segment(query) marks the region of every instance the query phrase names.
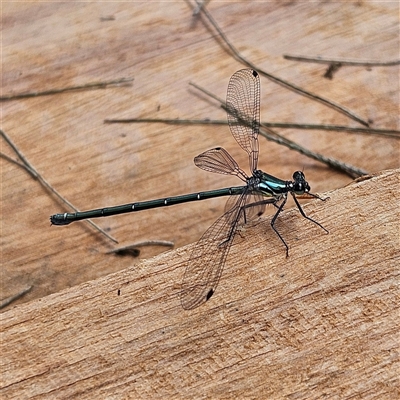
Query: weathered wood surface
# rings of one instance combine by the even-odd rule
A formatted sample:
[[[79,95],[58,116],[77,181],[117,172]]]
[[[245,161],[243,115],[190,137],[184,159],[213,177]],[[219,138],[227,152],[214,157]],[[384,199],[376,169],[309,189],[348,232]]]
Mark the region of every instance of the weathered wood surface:
[[[113,205],[227,186],[239,181],[199,170],[191,162],[195,156],[209,148],[223,145],[246,169],[247,157],[231,136],[227,126],[169,126],[157,124],[105,125],[102,119],[114,117],[226,118],[224,112],[189,89],[188,81],[195,81],[224,99],[229,77],[242,66],[221,48],[200,20],[192,20],[190,7],[185,2],[101,3],[3,3],[3,69],[2,74],[3,94],[54,88],[125,77],[134,78],[133,86],[73,93],[2,103],[2,126],[32,163],[55,188],[81,209]],[[282,59],[283,53],[389,60],[398,57],[398,3],[378,2],[319,4],[229,3],[211,2],[209,9],[231,40],[244,55],[267,70],[345,106],[381,128],[398,129],[398,67],[366,69],[362,67],[344,68],[338,71],[332,81],[322,78],[326,66],[292,62]],[[0,157],[2,172],[2,299],[32,285],[32,290],[18,302],[28,301],[130,266],[133,259],[103,255],[114,246],[83,223],[61,228],[49,226],[48,215],[67,210],[23,170]],[[224,198],[200,203],[95,221],[120,241],[120,245],[151,239],[173,240],[176,248],[195,241],[223,211]],[[374,172],[399,166],[399,144],[392,139],[346,133],[284,130],[285,135],[311,149]],[[335,112],[277,86],[262,77],[261,114],[263,120],[305,123],[356,124]],[[340,187],[351,181],[348,177],[301,155],[260,138],[260,168],[284,179],[290,179],[294,170],[303,169],[314,191],[321,192]],[[150,248],[142,252],[142,259],[157,254],[163,248]],[[3,142],[2,152],[15,156]]]
[[[291,255],[286,260],[282,247],[264,218],[243,230],[233,247],[217,292],[206,304],[189,313],[181,309],[178,296],[184,262],[192,245],[157,256],[133,267],[17,307],[1,315],[2,335],[1,353],[2,387],[0,392],[2,399],[35,398],[276,398],[317,399],[324,397],[342,399],[394,399],[399,397],[398,353],[399,255],[399,175],[398,171],[389,171],[330,193],[330,200],[306,205],[305,211],[330,229],[330,235],[321,234],[320,230],[303,219],[293,210],[284,213],[279,224],[280,231],[290,243]]]
[[[2,3],[2,94],[83,84],[89,82],[133,76],[133,86],[73,93],[2,103],[1,126],[41,174],[80,209],[120,204],[238,184],[236,180],[198,170],[191,160],[206,149],[222,145],[246,168],[247,158],[224,126],[104,125],[103,118],[120,117],[206,118],[225,119],[225,113],[187,87],[191,80],[224,98],[229,77],[243,66],[231,58],[199,20],[192,20],[190,7],[186,2],[98,3]],[[180,309],[177,296],[184,266],[168,268],[160,281],[158,272],[164,262],[156,259],[132,269],[135,259],[104,254],[114,246],[82,222],[66,227],[49,227],[48,215],[67,210],[23,170],[1,157],[1,296],[2,300],[32,285],[32,291],[5,309],[22,317],[37,308],[39,329],[49,330],[39,304],[61,304],[64,296],[99,293],[100,304],[110,296],[117,306],[123,300],[137,311],[122,313],[132,331],[120,327],[126,338],[153,330],[161,312],[174,319],[159,302],[169,295],[170,310],[185,321],[180,322],[186,333],[177,335],[176,347],[182,338],[182,361],[174,366],[177,370],[210,346],[228,347],[227,352],[217,352],[211,363],[184,368],[185,377],[176,386],[174,376],[164,376],[164,386],[148,379],[141,381],[144,371],[163,370],[163,343],[156,346],[158,353],[146,353],[152,360],[133,371],[130,357],[137,358],[137,347],[103,361],[112,373],[97,376],[104,386],[114,378],[111,364],[119,357],[137,384],[128,387],[136,397],[170,394],[175,396],[179,386],[182,398],[195,386],[215,397],[230,397],[227,387],[235,389],[234,379],[250,379],[255,371],[242,369],[238,358],[252,356],[252,341],[260,339],[256,319],[248,321],[256,338],[238,343],[229,329],[221,331],[222,321],[204,320],[204,309],[197,314],[204,324],[196,337],[196,327]],[[283,60],[283,53],[388,60],[398,57],[398,2],[323,3],[211,2],[208,8],[233,43],[246,57],[266,70],[347,107],[372,122],[373,127],[398,129],[398,68],[341,68],[332,81],[322,78],[326,67]],[[165,255],[166,259],[188,255],[183,245],[195,242],[222,212],[224,199],[214,200],[95,221],[123,244],[149,239],[174,240],[177,253]],[[355,134],[284,130],[284,135],[314,150],[373,172],[399,167],[399,143],[392,139]],[[322,123],[358,126],[342,115],[261,79],[261,117],[270,122]],[[314,191],[320,193],[342,187],[351,179],[301,155],[261,139],[260,168],[288,180],[294,171],[303,168]],[[307,237],[318,241],[318,247],[334,240],[307,226],[297,215],[288,224],[280,223],[294,252],[289,261],[281,259],[283,250],[274,236],[260,236],[258,244],[269,252],[263,268],[276,260],[276,271],[296,266],[302,255],[296,236],[308,254]],[[80,333],[75,340],[96,343],[94,351],[120,341],[119,337],[96,340],[97,322],[84,328],[70,319]],[[35,356],[16,351],[5,382],[32,370]],[[40,368],[61,371],[70,379],[79,350],[64,361],[50,353]],[[220,287],[210,306],[223,318],[229,297],[229,286]],[[275,385],[286,387],[285,372],[290,366],[270,370],[268,381],[272,392],[280,397]],[[42,355],[40,334],[31,333],[25,346]],[[59,305],[54,312],[62,318],[48,319],[48,324],[71,326]],[[364,248],[364,240],[348,232],[344,237],[353,248]],[[252,300],[238,312],[238,341],[243,339],[240,328]],[[322,213],[325,225],[342,224],[341,216]],[[59,350],[64,337],[55,335],[45,347]],[[397,205],[391,197],[397,187],[383,186],[394,213]],[[306,357],[308,373],[324,366]],[[278,273],[260,281],[260,287],[270,288]],[[219,341],[202,343],[198,349],[189,338],[207,338]],[[156,254],[161,248],[148,248],[140,255],[144,259]],[[340,254],[327,253],[340,268],[344,262]],[[221,393],[212,392],[205,376],[221,387]],[[56,374],[51,384],[63,389],[63,380]],[[73,293],[44,297],[73,286]],[[360,393],[369,382],[367,372],[360,380]],[[89,301],[87,313],[97,311],[103,309]],[[332,206],[333,202],[314,205],[319,211]],[[14,309],[14,305],[37,299],[43,300]],[[103,276],[105,280],[82,286],[75,286]],[[384,320],[371,315],[371,324],[385,324]],[[158,312],[140,302],[150,298]],[[160,291],[159,283],[165,278],[170,286]],[[1,151],[15,157],[8,147],[2,142]],[[385,260],[384,249],[376,245],[374,249]],[[123,280],[134,293],[127,298]],[[258,293],[254,281],[246,290]],[[287,343],[282,337],[278,342],[283,350]],[[122,289],[121,297],[115,299],[116,288]],[[230,278],[231,264],[223,279]],[[377,232],[386,235],[385,224]],[[301,271],[306,278],[316,273]],[[250,280],[238,270],[231,272]],[[354,196],[349,203],[362,202]],[[265,321],[272,316],[262,311]],[[122,275],[106,275],[120,270]],[[345,380],[348,370],[339,376]],[[117,279],[111,286],[108,279]]]

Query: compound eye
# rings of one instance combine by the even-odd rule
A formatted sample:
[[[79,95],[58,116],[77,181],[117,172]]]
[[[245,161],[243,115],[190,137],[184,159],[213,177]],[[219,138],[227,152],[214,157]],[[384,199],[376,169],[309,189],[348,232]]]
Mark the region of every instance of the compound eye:
[[[296,181],[304,181],[305,179],[305,175],[300,171],[295,171],[293,175],[293,179]]]

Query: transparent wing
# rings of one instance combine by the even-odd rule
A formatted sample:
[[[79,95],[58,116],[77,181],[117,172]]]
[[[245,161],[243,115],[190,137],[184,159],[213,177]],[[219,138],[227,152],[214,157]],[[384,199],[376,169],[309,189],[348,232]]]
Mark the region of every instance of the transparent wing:
[[[228,114],[228,121],[232,134],[238,143],[249,155],[249,163],[251,172],[257,169],[259,146],[258,142],[260,106],[260,82],[258,73],[254,70],[250,69],[242,69],[233,74],[228,85],[226,102]]]
[[[204,170],[211,172],[230,175],[236,175],[245,182],[247,177],[243,170],[241,170],[237,163],[227,151],[221,147],[217,147],[206,151],[194,158],[194,162],[196,166]]]
[[[265,211],[266,205],[264,201],[265,200],[263,196],[262,195],[258,193],[254,193],[253,195],[252,193],[250,200],[246,206],[245,207],[244,211],[245,215],[246,223],[255,219],[261,216]]]
[[[243,213],[242,218],[244,223],[247,223],[261,216],[265,211],[266,205],[266,201],[264,196],[258,192],[254,191],[247,194],[244,204],[243,209]],[[225,207],[225,212],[233,207],[234,196],[228,197]]]
[[[197,307],[208,300],[215,291],[220,279],[225,261],[235,235],[238,223],[243,223],[243,203],[247,195],[243,194],[238,196],[232,196],[235,201],[234,206],[217,220],[203,235],[197,243],[191,254],[188,265],[183,278],[181,296],[181,303],[183,308],[189,310]]]

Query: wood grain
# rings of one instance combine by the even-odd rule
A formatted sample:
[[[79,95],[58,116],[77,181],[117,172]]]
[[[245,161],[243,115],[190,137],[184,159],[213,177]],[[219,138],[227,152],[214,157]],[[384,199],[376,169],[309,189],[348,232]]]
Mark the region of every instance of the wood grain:
[[[305,207],[332,231],[328,238],[290,211],[278,225],[291,247],[291,257],[284,261],[282,248],[265,223],[248,228],[254,235],[251,246],[238,240],[213,302],[189,316],[181,311],[177,297],[189,247],[223,213],[224,199],[219,199],[95,221],[125,245],[148,239],[174,240],[176,251],[151,260],[162,248],[145,248],[141,260],[104,254],[114,246],[82,222],[66,227],[49,227],[49,215],[67,210],[23,170],[1,157],[1,300],[32,286],[31,291],[5,309],[5,362],[2,393],[61,397],[103,395],[138,398],[171,397],[233,397],[244,393],[241,387],[273,399],[313,392],[313,376],[322,396],[323,386],[357,392],[353,384],[358,377],[359,393],[392,393],[393,332],[390,306],[395,290],[375,286],[375,277],[393,267],[386,254],[396,233],[390,221],[397,211],[396,182],[380,177],[369,193],[362,190],[343,197],[348,203],[337,209],[334,201]],[[245,169],[248,159],[224,126],[172,126],[159,124],[105,125],[104,118],[144,117],[225,119],[223,111],[188,87],[191,80],[224,98],[229,77],[242,66],[225,51],[200,19],[193,19],[188,2],[2,2],[2,94],[56,88],[124,77],[134,79],[133,86],[76,92],[1,103],[1,125],[33,165],[59,191],[82,210],[236,185],[236,180],[198,170],[191,160],[200,153],[215,146],[224,146]],[[210,2],[208,9],[241,53],[268,71],[351,109],[377,128],[399,129],[398,68],[341,68],[331,81],[323,78],[325,66],[283,60],[282,53],[385,60],[398,58],[398,2]],[[311,149],[358,166],[372,173],[400,167],[398,140],[364,135],[280,130],[286,136]],[[266,121],[357,125],[335,112],[261,79],[261,118]],[[351,179],[295,152],[261,140],[259,168],[283,179],[290,179],[294,170],[303,169],[314,192],[322,193],[346,186]],[[333,299],[313,316],[315,298],[305,298],[304,308],[286,301],[294,294],[326,275],[333,283]],[[330,357],[326,346],[320,347],[312,335],[332,335],[337,334]],[[356,343],[350,323],[358,311],[370,319],[354,326],[363,332]],[[244,272],[243,256],[233,262],[244,244],[252,265]],[[360,275],[373,250],[378,268]],[[330,285],[323,279],[320,302],[330,295]],[[342,344],[350,360],[339,359],[334,352]],[[387,341],[387,353],[377,344],[376,331]],[[393,212],[380,216],[380,197]],[[342,227],[343,241],[333,241],[335,227]],[[375,222],[365,233],[353,225]],[[335,273],[343,281],[345,300],[341,296]],[[360,217],[343,211],[365,208]],[[20,318],[18,327],[9,324],[10,315]],[[237,309],[225,305],[239,300],[245,302]],[[1,152],[16,157],[2,141]],[[367,233],[371,233],[376,243],[368,247]],[[311,264],[309,239],[315,246]],[[359,363],[346,365],[355,357]],[[343,226],[348,217],[352,224]]]
[[[189,88],[188,81],[195,81],[224,99],[229,77],[242,66],[223,50],[200,20],[193,20],[187,3],[72,3],[3,3],[3,54],[2,89],[4,94],[69,86],[124,77],[134,78],[133,87],[117,87],[2,103],[2,127],[41,174],[60,192],[82,210],[205,190],[237,184],[236,180],[198,170],[193,164],[193,158],[206,149],[223,145],[245,169],[248,159],[231,136],[227,127],[171,126],[157,124],[105,125],[102,120],[113,117],[226,118],[224,112]],[[233,43],[246,57],[278,76],[341,104],[373,122],[374,127],[398,129],[398,68],[342,68],[332,81],[322,78],[325,66],[285,61],[281,54],[300,53],[353,58],[392,59],[396,57],[399,40],[397,28],[399,4],[370,2],[342,4],[229,3],[211,2],[209,10]],[[103,256],[114,245],[83,223],[63,228],[49,226],[48,218],[52,213],[68,211],[24,171],[0,157],[2,172],[2,267],[1,298],[7,298],[32,285],[33,289],[16,303],[32,300],[127,267],[133,259]],[[196,241],[222,212],[224,199],[215,199],[207,202],[95,221],[125,245],[138,241],[158,239],[175,241],[175,248]],[[372,172],[399,166],[399,143],[392,139],[353,134],[281,130],[287,137],[325,155],[337,158]],[[261,85],[262,120],[355,125],[346,118],[320,105],[281,88],[262,78]],[[349,178],[301,155],[261,139],[260,168],[283,179],[290,179],[294,170],[303,168],[314,192],[326,191],[348,184]],[[144,249],[141,258],[147,258],[164,250],[157,247]],[[16,157],[3,142],[1,151]]]
[[[180,281],[191,245],[157,256],[138,265],[105,277],[14,308],[1,315],[2,337],[2,398],[255,398],[283,398],[316,399],[325,396],[332,398],[395,399],[399,394],[398,361],[399,247],[399,208],[392,208],[400,199],[398,188],[400,175],[398,171],[389,171],[329,193],[330,201],[306,204],[305,211],[331,229],[328,236],[306,221],[294,210],[285,211],[278,226],[290,244],[291,256],[287,259],[266,218],[256,222],[242,231],[233,247],[221,282],[215,295],[204,305],[189,313],[181,309],[178,297]]]

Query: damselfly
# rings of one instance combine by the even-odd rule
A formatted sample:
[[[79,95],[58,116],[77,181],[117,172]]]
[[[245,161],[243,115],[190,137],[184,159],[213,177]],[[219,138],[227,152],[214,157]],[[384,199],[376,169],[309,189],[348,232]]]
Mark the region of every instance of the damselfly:
[[[322,225],[305,214],[295,195],[305,195],[322,200],[318,195],[310,193],[310,187],[302,171],[296,171],[293,175],[293,181],[282,180],[257,169],[259,150],[258,136],[259,132],[260,96],[260,82],[258,73],[250,68],[237,71],[231,78],[228,87],[226,104],[230,129],[233,136],[244,151],[248,153],[251,176],[247,175],[225,149],[217,147],[204,152],[194,159],[195,165],[204,170],[216,173],[238,176],[246,185],[178,196],[74,213],[55,214],[49,218],[53,225],[67,225],[75,221],[91,218],[101,217],[206,199],[230,195],[225,207],[225,212],[203,235],[194,247],[183,278],[181,294],[181,304],[184,309],[193,309],[210,299],[214,293],[220,279],[227,256],[238,228],[263,214],[268,203],[273,205],[278,209],[269,223],[286,248],[286,257],[289,253],[289,247],[275,227],[275,223],[285,204],[290,192],[302,216],[328,232]]]

